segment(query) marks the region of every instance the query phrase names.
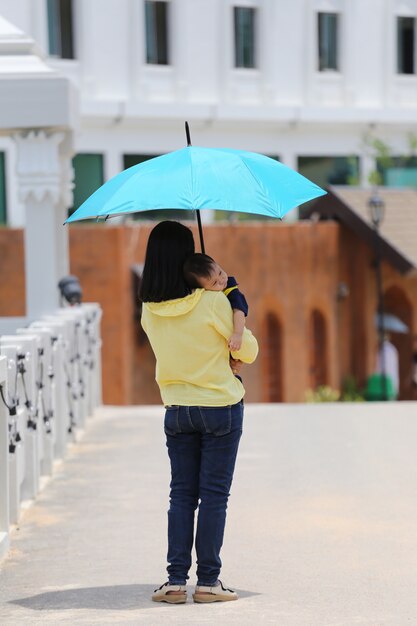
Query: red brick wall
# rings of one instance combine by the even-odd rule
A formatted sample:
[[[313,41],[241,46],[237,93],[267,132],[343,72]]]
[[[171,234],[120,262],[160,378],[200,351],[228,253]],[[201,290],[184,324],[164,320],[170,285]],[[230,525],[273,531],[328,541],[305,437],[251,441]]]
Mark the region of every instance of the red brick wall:
[[[24,258],[23,231],[19,229],[4,228],[0,227],[0,317],[17,317],[25,315],[25,277]]]
[[[302,401],[309,384],[309,370],[308,353],[310,310],[315,307],[322,311],[327,322],[329,383],[336,387],[339,379],[336,339],[337,335],[335,314],[338,273],[338,227],[335,223],[315,224],[305,222],[297,224],[224,224],[205,227],[206,250],[231,274],[237,277],[250,305],[250,311],[247,324],[259,339],[260,354],[256,364],[245,368],[243,373],[248,401],[269,401],[269,390],[264,372],[268,339],[264,331],[264,321],[268,312],[278,314],[283,330],[283,398],[287,401]],[[103,335],[107,345],[104,350],[106,400],[113,403],[159,403],[159,393],[154,380],[154,359],[146,339],[133,321],[133,295],[131,290],[129,269],[132,263],[143,262],[148,235],[153,225],[134,225],[127,227],[104,227],[106,232],[119,242],[115,259],[114,244],[106,243],[106,258],[98,259],[91,258],[90,234],[98,232],[97,251],[101,251],[103,244],[100,226],[71,226],[71,271],[79,276],[85,290],[86,299],[101,301],[104,311],[103,318],[124,319],[125,329],[119,329],[118,337],[110,319],[103,323]],[[94,268],[109,264],[120,269],[107,276],[105,287],[100,293],[89,291],[94,283]],[[117,275],[117,286],[113,283]],[[120,379],[126,374],[127,380]]]
[[[125,252],[125,228],[83,225],[70,227],[70,272],[79,277],[83,290],[83,301],[99,302],[103,309],[102,328],[103,344],[102,348],[103,400],[105,404],[125,404],[131,402],[131,380],[130,371],[132,359],[132,344],[130,337],[132,319],[131,312],[131,300],[129,286],[129,275]]]
[[[338,388],[344,375],[354,374],[362,384],[375,365],[376,337],[373,316],[376,306],[375,278],[372,264],[373,252],[349,231],[333,222],[300,222],[295,224],[275,223],[247,223],[210,225],[205,227],[206,250],[231,274],[237,277],[249,303],[250,311],[247,324],[257,337],[260,345],[260,354],[254,365],[245,367],[243,373],[248,401],[269,401],[271,396],[269,368],[278,367],[279,357],[273,354],[281,345],[282,396],[285,401],[296,402],[303,400],[311,379],[311,311],[316,308],[324,317],[326,325],[326,359],[329,385]],[[160,399],[154,376],[154,358],[147,341],[134,319],[134,301],[130,269],[132,264],[143,262],[149,233],[153,225],[136,223],[127,226],[89,225],[71,225],[70,230],[70,249],[71,271],[81,279],[85,301],[99,302],[103,309],[102,333],[103,339],[103,396],[106,404],[158,403]],[[0,316],[19,316],[25,314],[23,232],[15,229],[0,229]],[[417,276],[402,276],[390,266],[383,264],[384,287],[386,291],[395,286],[401,289],[410,303],[413,331],[417,331]],[[282,331],[280,341],[271,342],[266,332],[267,314],[275,314]],[[337,300],[338,285],[341,280],[349,286],[349,294],[345,299]],[[197,243],[196,227],[192,225]],[[407,391],[402,397],[410,397]]]

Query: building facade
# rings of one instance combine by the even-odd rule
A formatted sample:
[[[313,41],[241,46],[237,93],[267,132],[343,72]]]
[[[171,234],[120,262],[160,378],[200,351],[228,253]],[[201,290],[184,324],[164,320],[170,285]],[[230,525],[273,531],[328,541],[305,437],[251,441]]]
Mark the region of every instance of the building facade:
[[[359,230],[344,222],[303,220],[295,223],[226,223],[205,225],[206,248],[232,274],[236,275],[249,303],[248,325],[259,341],[259,356],[253,365],[243,367],[243,374],[247,402],[302,402],[306,400],[306,392],[324,385],[341,391],[351,379],[362,391],[370,374],[375,371],[378,342],[374,319],[378,304],[375,280],[375,252],[369,226],[362,222]],[[75,225],[70,229],[70,271],[79,277],[86,301],[99,302],[102,309],[103,400],[109,404],[149,404],[161,402],[155,379],[155,360],[149,343],[139,324],[140,312],[134,268],[143,263],[151,224],[147,222],[105,227],[97,224]],[[417,399],[417,388],[413,383],[412,341],[417,329],[417,264],[413,261],[411,270],[404,273],[390,255],[382,257],[385,311],[394,314],[406,324],[409,332],[405,334],[393,334],[393,341],[399,351],[400,367],[400,400]],[[0,282],[0,315],[19,316],[25,312],[24,286],[21,281],[24,258],[22,229],[0,229],[0,254],[8,261],[6,269],[9,280]],[[386,196],[387,214],[383,231],[385,246],[389,238],[390,214],[396,209]],[[408,230],[417,234],[417,219],[410,220]],[[332,212],[338,207],[333,199],[327,208]],[[195,222],[189,222],[197,238]],[[413,207],[417,207],[417,192],[415,196]]]
[[[414,155],[417,114],[417,87],[416,32],[417,0],[150,0],[0,0],[0,14],[34,38],[49,64],[72,80],[81,95],[81,123],[75,142],[75,208],[101,183],[126,167],[153,156],[182,147],[185,143],[184,120],[189,120],[194,145],[240,147],[276,157],[321,184],[370,183],[370,175],[382,166],[384,183],[395,184],[398,179],[416,185],[415,160],[398,163],[398,158]],[[24,221],[14,176],[14,146],[0,136],[0,222],[22,227]],[[387,164],[380,158],[389,145],[391,162]],[[297,217],[294,210],[287,219]],[[206,212],[205,220],[214,218]]]

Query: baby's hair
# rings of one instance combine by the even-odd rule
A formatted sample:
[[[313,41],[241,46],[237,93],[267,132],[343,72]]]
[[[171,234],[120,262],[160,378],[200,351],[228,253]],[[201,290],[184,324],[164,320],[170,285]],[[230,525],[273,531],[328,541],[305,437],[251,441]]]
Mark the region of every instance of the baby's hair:
[[[213,270],[213,267],[215,263],[214,259],[207,255],[202,253],[195,253],[186,258],[183,269],[185,280],[189,287],[194,288],[198,288],[200,285],[198,281],[199,278],[209,278]]]

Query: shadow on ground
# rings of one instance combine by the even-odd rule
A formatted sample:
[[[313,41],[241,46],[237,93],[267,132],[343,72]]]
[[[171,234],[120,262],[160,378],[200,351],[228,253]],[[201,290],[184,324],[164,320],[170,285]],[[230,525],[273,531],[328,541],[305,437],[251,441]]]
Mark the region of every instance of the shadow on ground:
[[[155,585],[139,584],[100,587],[76,588],[46,592],[29,597],[12,600],[8,603],[35,610],[55,610],[76,609],[117,610],[140,609],[162,606],[168,606],[164,603],[155,603],[151,601],[151,595],[155,589]],[[247,591],[236,590],[241,599],[259,594]],[[188,596],[188,603],[192,602],[193,587],[189,587]]]

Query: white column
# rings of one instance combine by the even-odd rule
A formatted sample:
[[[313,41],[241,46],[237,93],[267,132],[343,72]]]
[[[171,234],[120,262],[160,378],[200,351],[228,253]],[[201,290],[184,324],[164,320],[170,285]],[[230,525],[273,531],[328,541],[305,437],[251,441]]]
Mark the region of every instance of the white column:
[[[359,163],[360,175],[360,185],[365,188],[370,188],[372,185],[369,178],[372,173],[376,172],[377,168],[376,158],[370,154],[366,150],[360,157]]]
[[[123,158],[121,152],[120,154],[119,146],[118,143],[115,147],[111,146],[105,151],[104,156],[104,177],[105,181],[106,181],[118,174],[122,171],[123,167]]]
[[[62,225],[66,217],[66,209],[72,204],[72,184],[73,172],[71,163],[72,149],[72,137],[70,133],[59,132],[47,134],[43,131],[15,135],[17,150],[17,175],[20,199],[25,209],[25,262],[26,284],[26,309],[28,318],[33,319],[45,314],[57,307],[59,303],[58,283],[61,278],[69,273],[68,244],[68,227]]]

